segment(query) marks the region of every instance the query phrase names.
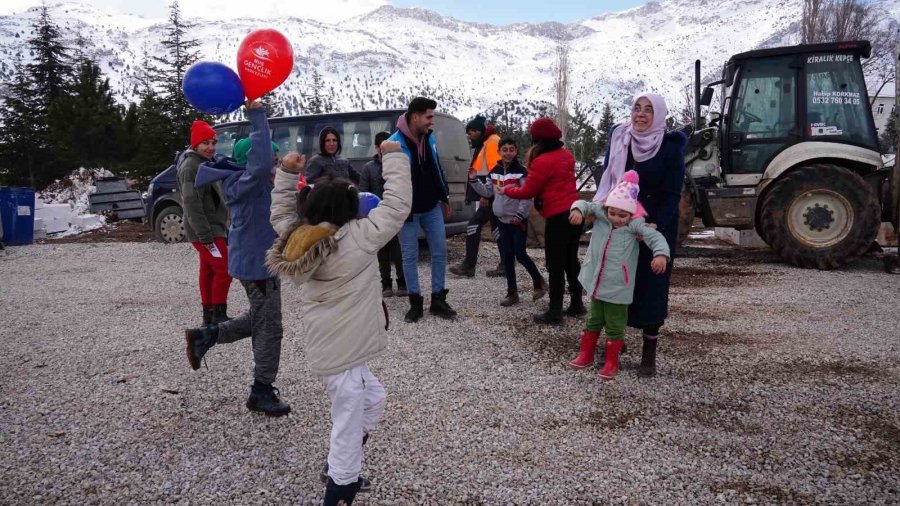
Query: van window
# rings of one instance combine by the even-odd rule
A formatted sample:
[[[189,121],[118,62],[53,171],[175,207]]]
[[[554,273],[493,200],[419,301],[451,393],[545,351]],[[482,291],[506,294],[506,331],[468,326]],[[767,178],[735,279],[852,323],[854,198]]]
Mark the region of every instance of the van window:
[[[369,119],[354,121],[347,121],[336,119],[319,121],[313,128],[314,153],[318,153],[319,134],[321,130],[328,126],[335,128],[339,133],[341,137],[342,151],[340,156],[349,160],[361,160],[371,158],[374,154],[374,138],[377,133],[383,131],[391,132],[393,123],[389,117],[378,117]]]
[[[318,151],[317,146],[317,142],[313,143],[309,137],[305,122],[299,122],[294,124],[282,124],[272,129],[272,136],[273,140],[279,147],[279,155],[282,157],[290,151],[296,151],[309,157],[314,153]]]
[[[441,158],[458,158],[467,162],[473,157],[461,122],[452,118],[436,115],[435,118],[434,131],[438,152]]]
[[[238,126],[223,127],[214,128],[217,134],[218,140],[216,147],[216,155],[223,155],[228,157],[232,157],[234,144],[239,138],[238,136],[240,127]]]

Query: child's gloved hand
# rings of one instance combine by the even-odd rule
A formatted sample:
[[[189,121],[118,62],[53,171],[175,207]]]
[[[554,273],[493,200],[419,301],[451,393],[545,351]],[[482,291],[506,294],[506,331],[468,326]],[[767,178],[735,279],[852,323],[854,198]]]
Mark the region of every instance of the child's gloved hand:
[[[392,152],[400,152],[401,150],[399,142],[393,141],[383,141],[380,147],[381,153],[384,154]]]
[[[573,225],[580,225],[583,223],[584,217],[580,210],[576,208],[570,209],[569,223]]]
[[[665,273],[667,266],[668,258],[663,255],[657,255],[651,260],[650,267],[653,272],[658,275]]]

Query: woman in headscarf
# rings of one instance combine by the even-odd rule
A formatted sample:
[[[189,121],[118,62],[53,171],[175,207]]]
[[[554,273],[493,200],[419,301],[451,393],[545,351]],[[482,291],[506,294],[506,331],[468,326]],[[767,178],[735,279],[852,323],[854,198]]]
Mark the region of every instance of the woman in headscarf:
[[[570,295],[570,305],[565,311],[566,315],[575,316],[585,314],[586,309],[582,301],[582,286],[577,279],[580,269],[578,250],[582,227],[569,224],[569,208],[579,197],[576,185],[574,168],[575,162],[573,155],[563,147],[562,134],[558,127],[550,118],[540,117],[530,127],[529,132],[532,138],[533,145],[526,158],[529,174],[522,187],[499,187],[498,193],[516,199],[535,199],[535,207],[545,219],[545,260],[549,278],[549,306],[548,311],[534,318],[537,323],[558,325],[562,322],[562,309],[566,280],[568,280]]]
[[[627,170],[636,169],[640,179],[639,203],[646,214],[646,223],[654,225],[665,238],[674,257],[678,226],[679,203],[685,176],[684,155],[687,138],[681,131],[666,132],[666,121],[668,110],[663,97],[650,93],[638,95],[633,104],[630,123],[618,125],[612,129],[603,172],[594,201],[602,204]],[[641,242],[635,281],[634,299],[629,309],[628,325],[643,330],[643,343],[641,364],[637,373],[641,376],[653,376],[655,372],[656,349],[659,330],[667,317],[669,286],[673,263],[669,262],[665,275],[654,275],[650,268],[653,252]]]

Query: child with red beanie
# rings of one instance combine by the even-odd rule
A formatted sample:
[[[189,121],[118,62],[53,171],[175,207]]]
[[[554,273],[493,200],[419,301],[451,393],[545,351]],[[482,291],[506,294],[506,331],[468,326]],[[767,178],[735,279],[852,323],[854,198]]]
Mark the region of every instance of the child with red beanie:
[[[183,152],[177,164],[177,181],[182,197],[185,237],[198,252],[200,257],[199,284],[203,314],[203,325],[227,321],[227,298],[232,279],[228,272],[227,247],[227,225],[228,213],[220,182],[195,187],[198,170],[202,163],[213,160],[217,142],[216,132],[205,122],[198,120],[193,122],[190,135],[190,149]]]

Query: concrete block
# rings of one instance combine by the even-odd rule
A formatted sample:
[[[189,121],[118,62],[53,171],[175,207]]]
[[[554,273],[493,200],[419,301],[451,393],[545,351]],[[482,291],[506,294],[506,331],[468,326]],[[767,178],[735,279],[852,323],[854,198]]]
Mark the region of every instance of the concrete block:
[[[769,246],[759,237],[755,230],[751,229],[747,230],[737,230],[732,228],[720,227],[716,227],[714,232],[716,238],[736,245],[743,248],[765,248]]]
[[[59,218],[52,218],[48,219],[43,219],[44,229],[47,234],[51,234],[63,232],[67,231],[69,227],[69,222],[68,218],[63,219]]]
[[[56,219],[65,221],[67,225],[70,219],[72,212],[71,206],[68,204],[46,204],[42,207],[35,210],[35,218],[42,218],[46,220],[54,220]]]

